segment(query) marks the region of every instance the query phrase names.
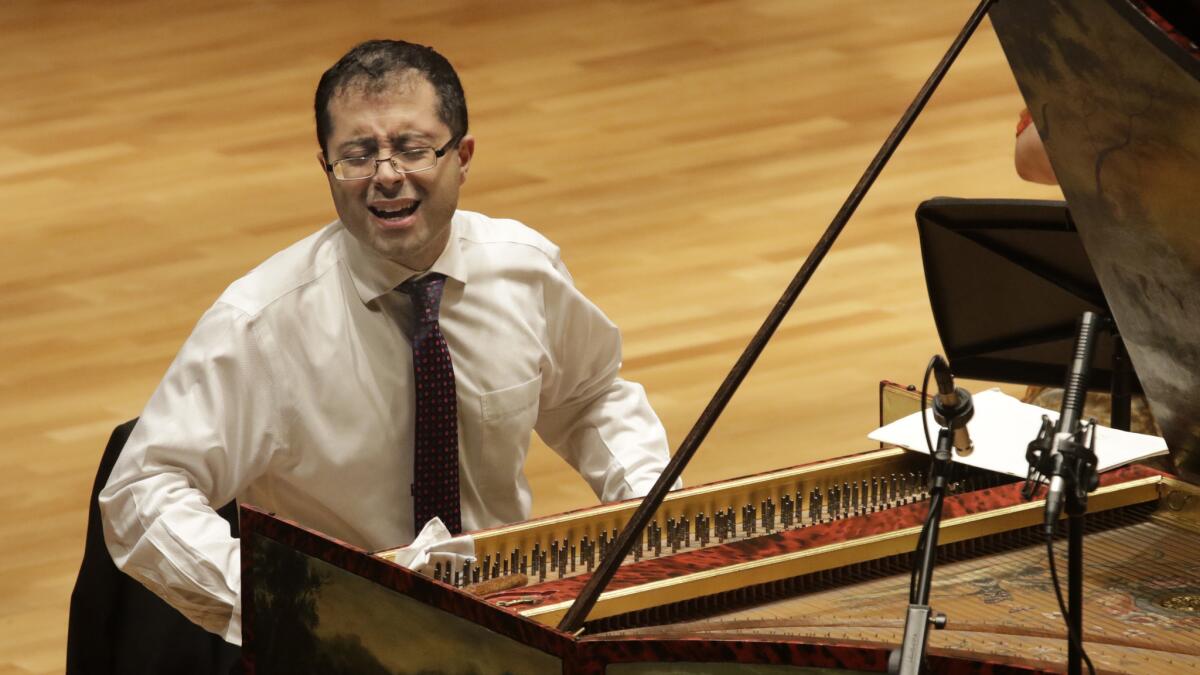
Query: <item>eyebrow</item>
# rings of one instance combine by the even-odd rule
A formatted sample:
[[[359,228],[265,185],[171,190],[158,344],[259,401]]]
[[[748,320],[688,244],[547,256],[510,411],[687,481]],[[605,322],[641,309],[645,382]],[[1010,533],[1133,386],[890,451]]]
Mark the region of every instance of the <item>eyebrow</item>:
[[[389,136],[388,141],[392,149],[399,149],[411,144],[415,141],[423,146],[428,146],[432,147],[433,139],[422,132],[408,132]],[[373,154],[379,151],[379,147],[375,138],[371,136],[365,136],[348,140],[338,146],[338,154],[344,154],[353,149],[361,148],[364,154]]]
[[[378,149],[378,144],[374,138],[367,136],[346,141],[339,145],[337,149],[337,154],[343,155],[352,149],[361,148],[361,151],[366,154],[374,154]]]
[[[398,134],[389,137],[389,143],[393,149],[402,148],[409,145],[414,141],[427,145],[431,144],[432,140],[429,136],[421,132],[411,132],[409,133]]]

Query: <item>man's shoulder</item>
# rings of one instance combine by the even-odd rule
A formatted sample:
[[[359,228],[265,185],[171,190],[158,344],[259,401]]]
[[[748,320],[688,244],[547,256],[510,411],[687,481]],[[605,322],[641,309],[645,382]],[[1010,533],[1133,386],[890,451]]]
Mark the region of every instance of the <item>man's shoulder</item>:
[[[268,307],[293,295],[296,291],[321,280],[327,273],[336,268],[339,260],[339,245],[338,238],[342,228],[336,221],[273,255],[227,287],[217,302],[229,305],[250,316],[256,316]]]
[[[493,218],[477,212],[458,210],[455,217],[459,223],[455,233],[466,247],[478,247],[484,249],[499,247],[511,247],[515,253],[525,252],[532,260],[557,265],[560,258],[559,247],[542,234],[517,220],[504,218]]]

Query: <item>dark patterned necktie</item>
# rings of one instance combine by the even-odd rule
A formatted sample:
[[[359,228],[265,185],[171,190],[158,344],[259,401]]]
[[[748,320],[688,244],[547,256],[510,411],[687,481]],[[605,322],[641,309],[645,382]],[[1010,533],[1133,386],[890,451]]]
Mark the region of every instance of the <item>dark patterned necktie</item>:
[[[457,534],[462,530],[459,491],[456,386],[450,354],[438,322],[439,310],[445,277],[439,274],[430,274],[418,279],[410,279],[397,288],[412,298],[415,316],[415,325],[412,337],[415,395],[414,480],[412,490],[414,501],[414,537],[433,516],[439,516],[450,532]]]

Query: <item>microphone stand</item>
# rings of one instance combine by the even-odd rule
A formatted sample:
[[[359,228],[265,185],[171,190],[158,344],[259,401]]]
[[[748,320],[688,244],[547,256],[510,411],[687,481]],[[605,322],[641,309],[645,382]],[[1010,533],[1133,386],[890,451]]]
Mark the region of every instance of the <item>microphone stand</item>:
[[[1099,478],[1096,465],[1094,424],[1080,425],[1080,418],[1083,407],[1095,336],[1099,318],[1093,312],[1084,312],[1080,320],[1073,358],[1067,375],[1061,412],[1057,426],[1052,425],[1047,417],[1043,416],[1042,427],[1036,439],[1029,444],[1027,456],[1032,466],[1023,493],[1027,499],[1031,498],[1042,476],[1050,476],[1050,487],[1046,499],[1046,516],[1044,529],[1048,542],[1052,542],[1060,507],[1064,506],[1068,517],[1068,604],[1065,613],[1068,629],[1068,675],[1082,675],[1083,654],[1083,536],[1088,494],[1098,486]]]
[[[941,356],[935,356],[929,367],[933,369],[942,368],[956,403],[946,407],[941,395],[934,398],[934,418],[941,425],[935,450],[931,458],[929,512],[921,533],[916,552],[920,559],[914,572],[901,649],[890,652],[888,672],[892,675],[919,675],[924,661],[930,626],[942,630],[948,621],[945,614],[933,612],[929,602],[945,493],[952,461],[955,431],[964,428],[973,415],[973,404],[969,393],[964,389],[954,389],[948,368]],[[943,376],[939,372],[939,389],[944,391]]]
[[[924,661],[929,630],[931,626],[940,629],[944,628],[947,620],[945,614],[933,612],[929,604],[932,578],[942,512],[944,492],[952,456],[952,432],[944,427],[939,433],[937,445],[931,464],[929,515],[921,533],[918,548],[920,557],[916,574],[915,588],[910,590],[910,602],[907,610],[902,645],[899,651],[893,650],[889,659],[889,673],[893,675],[918,675]]]

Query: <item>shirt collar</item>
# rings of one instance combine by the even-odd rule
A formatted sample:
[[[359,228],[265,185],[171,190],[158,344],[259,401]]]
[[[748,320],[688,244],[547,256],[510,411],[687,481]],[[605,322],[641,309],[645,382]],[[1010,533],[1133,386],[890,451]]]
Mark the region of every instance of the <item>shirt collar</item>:
[[[412,269],[383,257],[357,240],[342,224],[340,238],[344,260],[361,301],[366,304],[393,291],[398,285],[411,278],[425,274],[426,271]],[[465,285],[468,276],[458,234],[460,228],[459,215],[456,211],[451,220],[450,236],[446,247],[427,272],[439,272],[449,278]]]

